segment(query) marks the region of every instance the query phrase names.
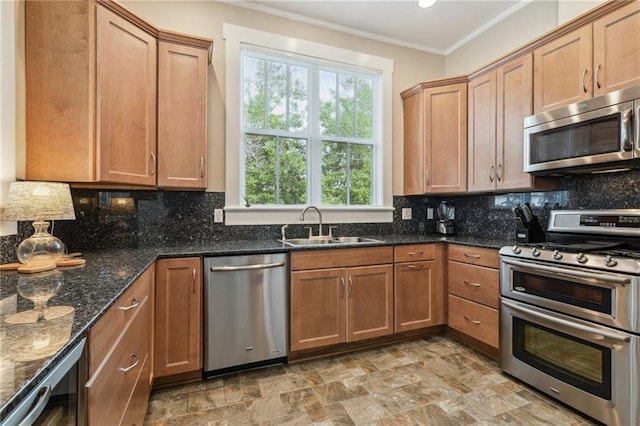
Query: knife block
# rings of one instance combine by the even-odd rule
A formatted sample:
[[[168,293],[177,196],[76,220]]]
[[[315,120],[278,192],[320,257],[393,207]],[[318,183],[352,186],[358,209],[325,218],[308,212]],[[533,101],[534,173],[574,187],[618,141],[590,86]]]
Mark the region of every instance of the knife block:
[[[533,216],[531,221],[525,228],[516,228],[516,242],[521,243],[532,243],[543,242],[547,239],[536,216]]]

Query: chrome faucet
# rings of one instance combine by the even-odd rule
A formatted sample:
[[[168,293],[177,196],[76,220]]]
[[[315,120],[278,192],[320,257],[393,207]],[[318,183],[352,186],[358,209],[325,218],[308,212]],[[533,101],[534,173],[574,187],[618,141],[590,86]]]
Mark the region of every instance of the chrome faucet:
[[[303,210],[299,219],[300,221],[304,221],[305,214],[308,210],[313,209],[318,213],[319,219],[319,233],[318,237],[323,237],[322,222],[322,215],[319,209],[315,206],[308,206]]]

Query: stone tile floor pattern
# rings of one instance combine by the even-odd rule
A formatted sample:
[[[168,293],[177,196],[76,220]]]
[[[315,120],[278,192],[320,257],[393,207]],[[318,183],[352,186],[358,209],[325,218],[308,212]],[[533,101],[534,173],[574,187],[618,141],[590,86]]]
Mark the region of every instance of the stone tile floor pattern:
[[[153,391],[144,425],[386,425],[595,425],[599,424],[501,373],[496,362],[447,337],[433,337],[370,350],[246,372],[186,385]]]

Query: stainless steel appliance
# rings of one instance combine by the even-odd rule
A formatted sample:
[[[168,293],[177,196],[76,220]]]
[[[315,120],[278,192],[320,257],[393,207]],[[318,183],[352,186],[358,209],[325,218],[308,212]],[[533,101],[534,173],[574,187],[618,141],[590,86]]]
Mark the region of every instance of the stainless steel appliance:
[[[242,256],[212,257],[204,260],[205,272],[205,307],[204,372],[205,376],[217,375],[240,369],[245,369],[285,361],[287,354],[288,280],[287,258],[285,253]]]
[[[3,426],[13,426],[48,425],[52,424],[61,425],[82,425],[86,424],[85,406],[86,402],[85,384],[87,380],[86,339],[82,339],[36,386],[1,422]]]
[[[501,368],[506,372],[571,406],[608,425],[640,425],[640,209],[616,210],[560,210],[551,212],[546,243],[507,246],[500,249],[500,292],[501,296],[500,339]]]
[[[539,175],[635,168],[640,167],[640,85],[564,107],[525,118],[524,123],[524,171]]]
[[[438,220],[436,226],[436,233],[448,235],[454,234],[455,232],[454,226],[452,222],[455,216],[455,207],[448,205],[446,201],[442,201],[438,207],[437,212]]]

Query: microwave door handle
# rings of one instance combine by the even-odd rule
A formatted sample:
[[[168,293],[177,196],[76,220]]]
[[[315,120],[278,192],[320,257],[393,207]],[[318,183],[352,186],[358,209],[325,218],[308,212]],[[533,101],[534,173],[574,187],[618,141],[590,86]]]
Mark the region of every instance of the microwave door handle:
[[[622,151],[633,151],[633,144],[631,140],[632,131],[633,127],[633,109],[628,109],[622,112],[621,140],[621,145]],[[638,109],[639,113],[640,113],[640,108]]]
[[[598,329],[550,315],[521,305],[502,298],[501,303],[510,309],[514,310],[533,318],[537,318],[554,325],[562,327],[565,330],[580,335],[587,340],[599,344],[606,339],[624,343],[630,342],[630,337],[625,335]]]
[[[624,286],[630,284],[631,279],[627,277],[614,276],[610,274],[565,269],[557,266],[535,265],[525,262],[508,259],[502,259],[502,262],[506,264],[518,267],[526,268],[532,271],[543,271],[571,278],[579,278],[597,280],[612,283],[619,286]],[[602,287],[607,287],[609,286],[598,285],[598,283],[594,283],[594,285]]]

